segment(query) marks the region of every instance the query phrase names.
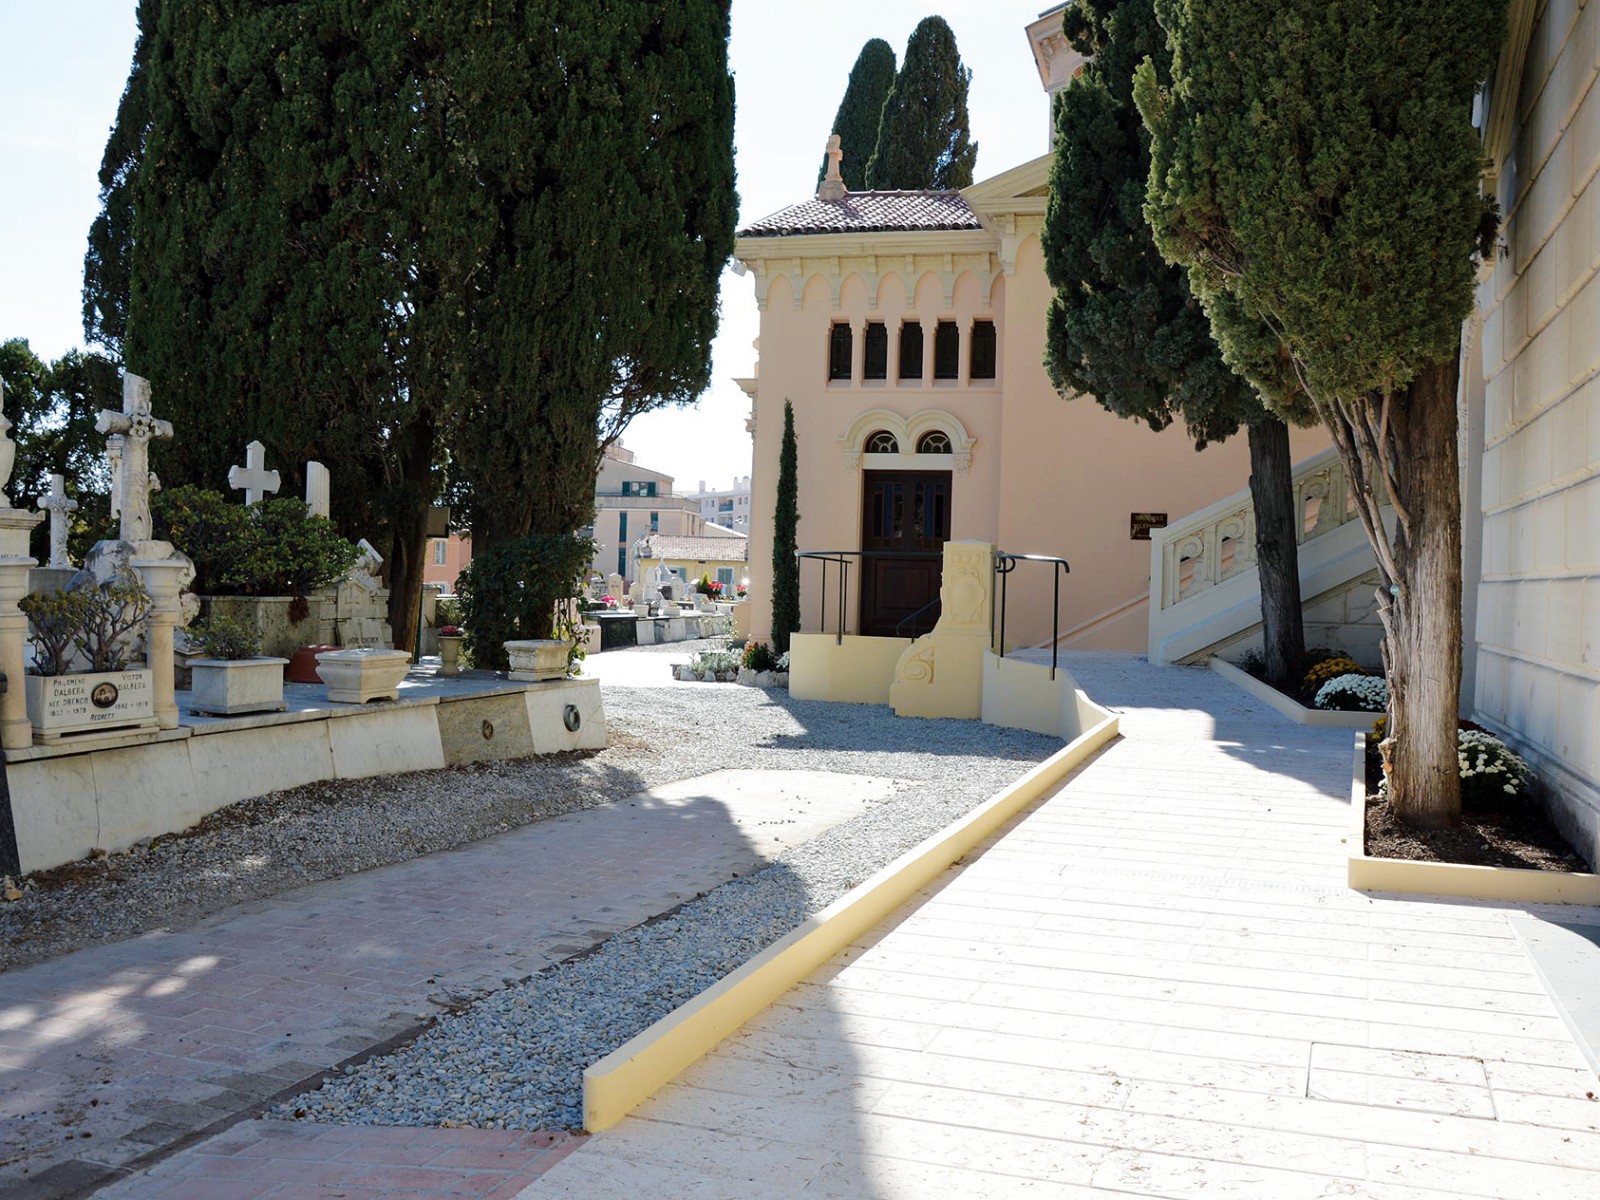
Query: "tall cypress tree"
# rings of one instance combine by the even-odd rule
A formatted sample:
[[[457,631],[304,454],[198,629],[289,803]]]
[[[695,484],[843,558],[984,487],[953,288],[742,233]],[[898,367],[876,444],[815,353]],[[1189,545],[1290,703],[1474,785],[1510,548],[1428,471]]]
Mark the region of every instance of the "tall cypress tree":
[[[523,26],[508,29],[494,52],[526,86],[510,97],[494,78],[483,80],[481,113],[464,114],[495,215],[482,291],[474,299],[478,348],[463,405],[453,421],[455,450],[475,498],[470,516],[476,546],[533,534],[568,535],[592,518],[595,477],[603,448],[643,411],[692,402],[708,384],[721,269],[731,251],[736,203],[732,154],[733,82],[727,64],[728,0],[683,0],[667,5],[645,1],[575,8],[547,1],[526,4]],[[483,64],[482,38],[471,44],[471,69]]]
[[[149,112],[143,161],[133,179],[134,229],[126,358],[130,368],[152,379],[161,411],[179,426],[178,437],[160,450],[160,468],[168,481],[220,487],[250,437],[264,441],[294,495],[307,459],[323,461],[333,472],[334,517],[348,533],[371,538],[387,554],[395,644],[410,645],[420,584],[421,515],[430,498],[435,445],[428,425],[434,396],[454,375],[415,334],[427,316],[428,265],[416,258],[420,213],[430,210],[435,229],[464,237],[444,186],[421,187],[424,154],[413,126],[419,69],[388,50],[378,15],[322,0],[272,4],[161,0],[141,42]]]
[[[841,171],[846,187],[852,191],[866,190],[867,164],[876,148],[884,103],[895,81],[896,59],[892,47],[882,39],[874,38],[865,43],[850,73],[845,92],[834,119],[831,132],[840,136],[844,156]],[[819,186],[827,172],[827,160],[825,155],[816,180]]]
[[[908,41],[904,60],[884,104],[874,152],[867,166],[866,183],[870,189],[959,189],[971,185],[978,147],[970,138],[967,99],[971,73],[961,62],[954,33],[943,19],[932,15],[919,23]]]
[[[1461,668],[1461,554],[1456,397],[1461,322],[1471,312],[1477,258],[1492,251],[1496,214],[1480,193],[1481,145],[1470,121],[1474,91],[1493,67],[1503,32],[1505,0],[1441,0],[1425,5],[1375,5],[1359,0],[1159,0],[1157,10],[1173,44],[1173,85],[1164,88],[1150,63],[1141,68],[1134,93],[1153,138],[1147,209],[1161,252],[1186,266],[1226,356],[1242,365],[1258,359],[1263,322],[1332,436],[1378,563],[1391,722],[1383,750],[1389,796],[1402,820],[1421,826],[1453,825],[1461,817],[1456,732]],[[1392,505],[1392,530],[1381,509]]]
[[[120,360],[127,326],[134,209],[132,184],[142,158],[150,114],[145,64],[150,29],[154,26],[157,0],[142,0],[137,11],[138,32],[130,73],[102,159],[99,175],[101,210],[91,225],[84,265],[83,318],[85,341],[105,348],[113,358]]]
[[[800,627],[800,591],[797,552],[797,528],[800,518],[798,508],[797,443],[792,402],[785,400],[784,427],[781,444],[774,519],[772,616],[771,621],[774,652],[781,654],[789,649],[791,635]]]
[[[1254,388],[1224,363],[1203,310],[1190,293],[1183,269],[1167,264],[1156,248],[1143,212],[1149,169],[1149,137],[1132,98],[1134,70],[1147,58],[1162,79],[1169,74],[1170,53],[1151,0],[1079,0],[1064,13],[1064,32],[1086,64],[1058,98],[1055,113],[1056,143],[1042,243],[1047,275],[1056,290],[1047,314],[1046,367],[1057,389],[1091,395],[1107,410],[1160,430],[1180,419],[1199,449],[1248,429],[1266,669],[1273,684],[1288,684],[1305,650],[1288,427],[1264,405]],[[1302,421],[1315,418],[1307,411],[1294,414]]]

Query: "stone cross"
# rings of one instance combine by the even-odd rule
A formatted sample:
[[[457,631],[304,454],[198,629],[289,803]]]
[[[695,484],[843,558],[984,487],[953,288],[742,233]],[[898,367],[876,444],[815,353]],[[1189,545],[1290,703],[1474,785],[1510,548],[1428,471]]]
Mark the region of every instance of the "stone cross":
[[[281,485],[279,471],[265,469],[265,447],[260,441],[251,441],[246,448],[246,466],[231,466],[228,476],[229,488],[245,491],[245,505],[254,504],[264,499],[266,495],[276,493]]]
[[[69,514],[79,509],[79,504],[67,496],[64,490],[64,477],[60,474],[51,473],[50,478],[50,492],[39,500],[38,507],[49,514],[50,524],[50,557],[48,565],[52,568],[71,568],[72,564],[68,555]]]
[[[842,179],[841,167],[843,155],[841,137],[837,134],[832,134],[828,140],[826,150],[828,164],[825,177],[818,189],[817,199],[827,201],[839,201],[847,194],[847,189]]]
[[[306,465],[306,483],[305,500],[311,514],[326,518],[331,515],[331,478],[329,470],[320,462],[308,461]]]
[[[113,480],[113,496],[120,507],[120,536],[123,541],[137,543],[151,541],[152,523],[150,507],[151,475],[149,468],[149,442],[154,439],[167,440],[174,436],[171,422],[153,417],[148,380],[128,372],[124,377],[124,395],[122,411],[104,410],[97,415],[96,431],[103,434],[121,434],[122,442],[117,478]]]

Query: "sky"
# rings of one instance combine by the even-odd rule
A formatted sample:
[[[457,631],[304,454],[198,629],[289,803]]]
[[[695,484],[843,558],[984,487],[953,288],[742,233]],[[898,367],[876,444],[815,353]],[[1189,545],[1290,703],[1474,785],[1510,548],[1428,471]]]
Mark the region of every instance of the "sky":
[[[935,13],[949,21],[972,77],[969,107],[980,181],[1035,157],[1048,149],[1047,106],[1023,29],[1049,1],[932,0],[734,0],[730,57],[737,89],[736,152],[741,226],[808,197],[850,68],[866,39],[882,36],[900,55],[916,22]],[[0,0],[0,340],[23,336],[47,360],[82,344],[81,285],[86,233],[98,210],[98,165],[128,71],[136,31],[134,0]],[[633,422],[623,440],[642,464],[675,475],[678,490],[729,486],[733,478],[750,473],[749,400],[732,380],[752,373],[758,325],[752,278],[727,270],[722,278],[720,331],[713,350],[713,383],[693,407],[649,414]],[[159,381],[153,381],[159,413]]]

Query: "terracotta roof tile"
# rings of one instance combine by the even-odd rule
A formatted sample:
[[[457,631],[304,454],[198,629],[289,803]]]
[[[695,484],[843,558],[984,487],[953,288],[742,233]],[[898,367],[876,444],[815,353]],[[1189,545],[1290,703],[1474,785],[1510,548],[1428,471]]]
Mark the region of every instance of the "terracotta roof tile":
[[[813,199],[785,208],[740,230],[741,237],[753,237],[864,232],[979,229],[981,224],[959,192],[923,191],[868,191],[848,194],[838,201]]]

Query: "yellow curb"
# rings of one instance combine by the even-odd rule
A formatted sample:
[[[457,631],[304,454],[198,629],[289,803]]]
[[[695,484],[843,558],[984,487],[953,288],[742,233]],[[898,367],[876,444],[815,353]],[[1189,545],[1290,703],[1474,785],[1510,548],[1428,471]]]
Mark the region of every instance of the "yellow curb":
[[[1371,856],[1365,852],[1365,734],[1355,734],[1350,823],[1347,885],[1354,890],[1443,896],[1520,903],[1538,903],[1600,906],[1600,875],[1472,865],[1413,861]]]
[[[1208,661],[1211,669],[1216,673],[1297,723],[1309,727],[1369,730],[1382,714],[1372,713],[1322,710],[1303,706],[1277,689],[1214,655]]]
[[[1091,705],[1105,716],[1097,724],[968,815],[920,843],[711,987],[584,1070],[584,1128],[592,1133],[609,1128],[845,947],[863,935],[1022,810],[1043,797],[1071,771],[1118,734],[1118,717]]]

